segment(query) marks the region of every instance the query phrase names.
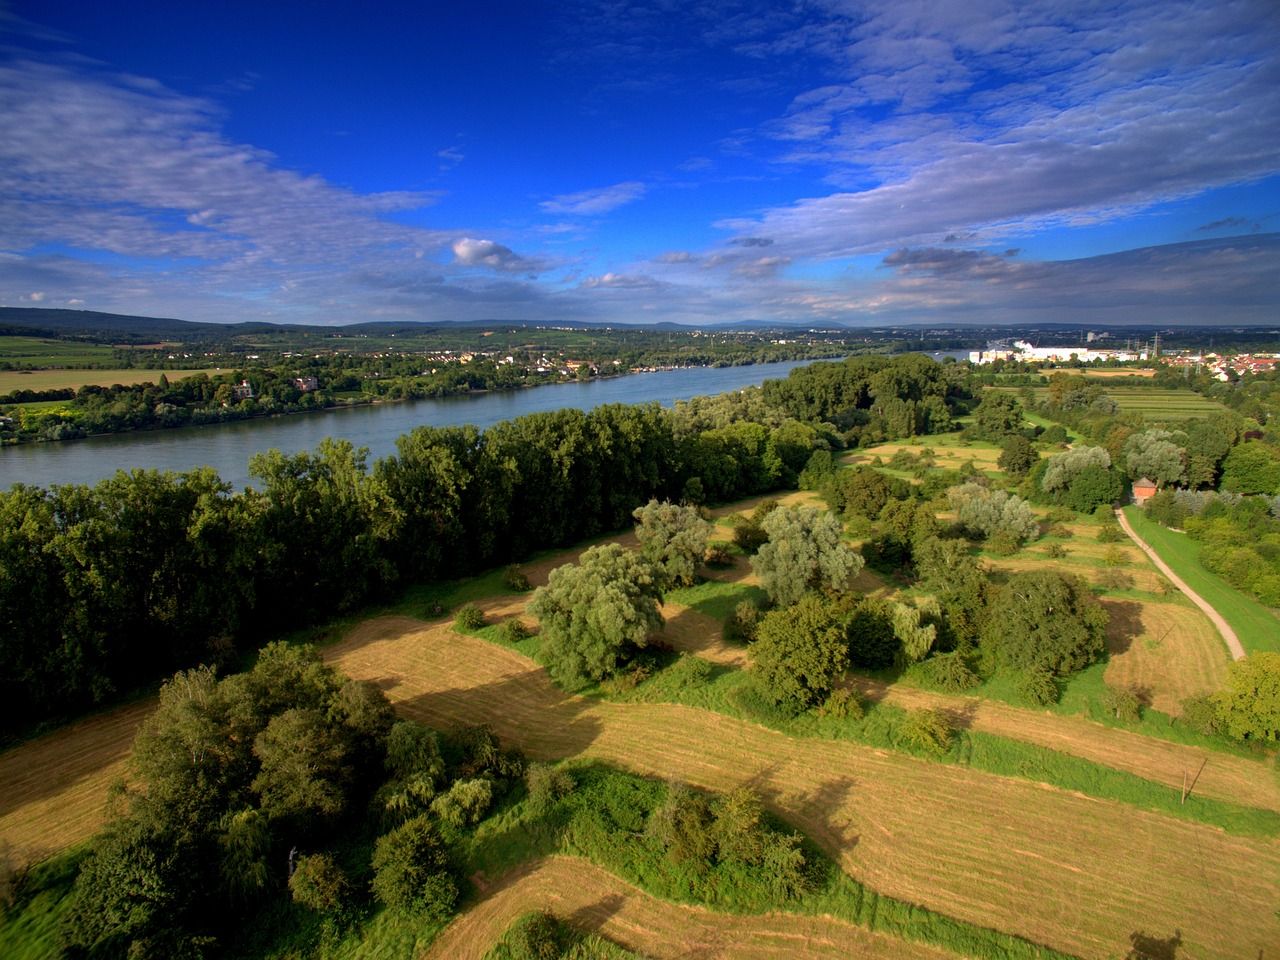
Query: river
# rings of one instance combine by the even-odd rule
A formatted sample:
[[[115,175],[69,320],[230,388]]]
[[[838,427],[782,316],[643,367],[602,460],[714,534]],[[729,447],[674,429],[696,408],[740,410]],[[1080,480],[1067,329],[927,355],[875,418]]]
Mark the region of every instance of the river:
[[[655,401],[668,406],[681,399],[736,390],[782,376],[803,361],[719,368],[690,368],[497,392],[339,408],[327,411],[177,429],[133,432],[69,441],[30,444],[0,448],[0,490],[19,482],[43,486],[59,483],[93,483],[121,469],[147,468],[182,471],[208,465],[238,488],[249,484],[248,461],[252,454],[273,448],[289,453],[314,449],[325,436],[343,439],[370,449],[369,463],[395,452],[395,439],[420,425],[449,426],[472,424],[481,428],[526,414],[565,408],[588,410],[606,403],[638,404]]]
[[[252,454],[274,448],[290,454],[313,449],[326,437],[345,439],[370,450],[369,463],[395,452],[395,439],[420,425],[451,426],[470,424],[483,428],[524,414],[566,408],[589,410],[601,404],[658,402],[669,407],[677,400],[737,390],[779,377],[808,360],[721,368],[689,368],[588,381],[539,386],[520,390],[338,408],[329,411],[168,430],[142,431],[68,441],[0,447],[0,490],[19,482],[42,486],[72,483],[92,484],[122,469],[142,468],[181,471],[209,465],[238,489],[249,484],[248,461]],[[967,357],[963,350],[930,355]]]

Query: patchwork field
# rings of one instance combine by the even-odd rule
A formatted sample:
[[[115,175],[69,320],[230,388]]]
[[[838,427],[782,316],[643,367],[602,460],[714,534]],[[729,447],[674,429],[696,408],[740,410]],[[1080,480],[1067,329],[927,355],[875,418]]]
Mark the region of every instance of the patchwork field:
[[[15,365],[42,367],[111,362],[114,356],[113,349],[106,345],[20,336],[0,336],[0,360]]]
[[[199,373],[214,373],[209,369],[148,370],[144,369],[86,369],[82,370],[59,369],[55,370],[17,371],[0,370],[0,395],[19,390],[77,389],[86,385],[112,386],[117,384],[130,385],[148,382],[155,383],[163,373],[171,382]]]
[[[648,775],[679,778],[714,791],[750,783],[779,812],[815,839],[853,876],[879,891],[976,924],[994,927],[1086,957],[1106,957],[1122,950],[1135,930],[1166,937],[1179,929],[1188,947],[1207,956],[1254,958],[1259,947],[1280,941],[1280,922],[1272,911],[1280,890],[1280,847],[1271,841],[1231,836],[1218,830],[1048,788],[844,743],[793,739],[761,727],[692,708],[662,704],[616,704],[563,695],[532,660],[449,629],[404,618],[380,618],[359,626],[327,653],[345,673],[379,683],[402,712],[431,724],[484,723],[537,759],[589,756]]]
[[[1122,413],[1139,413],[1155,421],[1174,420],[1203,417],[1225,410],[1224,406],[1189,389],[1112,384],[1104,384],[1106,394],[1114,400]],[[1031,387],[1038,403],[1048,396],[1048,386]],[[1024,388],[1004,387],[993,388],[1016,394]]]
[[[547,910],[580,930],[596,933],[629,949],[654,958],[742,958],[750,960],[791,957],[810,958],[845,958],[931,960],[954,957],[951,953],[870,932],[831,918],[774,913],[762,916],[728,914],[658,900],[586,860],[572,857],[550,857],[523,866],[486,889],[481,900],[451,923],[424,956],[441,960],[481,960],[495,940],[520,916],[532,910]]]

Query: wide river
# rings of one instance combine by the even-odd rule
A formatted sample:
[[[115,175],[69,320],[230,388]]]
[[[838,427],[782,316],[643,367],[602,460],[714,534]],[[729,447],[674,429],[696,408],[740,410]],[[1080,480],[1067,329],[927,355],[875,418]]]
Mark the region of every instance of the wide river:
[[[472,424],[481,428],[525,414],[565,408],[588,410],[606,403],[636,404],[656,401],[668,407],[677,400],[737,390],[783,376],[803,361],[720,368],[690,368],[590,381],[540,386],[519,390],[360,406],[327,411],[188,428],[137,432],[67,441],[0,447],[0,490],[19,482],[43,486],[71,483],[93,483],[121,469],[147,468],[181,471],[209,465],[237,488],[250,484],[247,462],[252,454],[274,448],[290,454],[315,448],[324,437],[344,438],[370,451],[369,463],[395,452],[395,439],[420,425],[449,426]]]

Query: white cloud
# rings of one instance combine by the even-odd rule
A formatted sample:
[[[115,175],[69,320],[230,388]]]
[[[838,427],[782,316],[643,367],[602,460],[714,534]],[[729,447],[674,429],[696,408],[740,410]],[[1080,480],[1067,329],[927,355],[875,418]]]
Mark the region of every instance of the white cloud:
[[[640,198],[646,191],[645,185],[637,181],[626,181],[611,186],[560,195],[541,203],[540,207],[547,212],[557,214],[575,216],[589,216],[602,215]]]
[[[505,272],[517,272],[533,274],[541,271],[545,266],[542,262],[521,256],[506,246],[490,240],[469,238],[460,238],[451,245],[456,262],[467,267],[478,266]]]
[[[21,299],[26,302],[39,303],[45,301],[45,293],[42,291],[34,291],[22,296]]]

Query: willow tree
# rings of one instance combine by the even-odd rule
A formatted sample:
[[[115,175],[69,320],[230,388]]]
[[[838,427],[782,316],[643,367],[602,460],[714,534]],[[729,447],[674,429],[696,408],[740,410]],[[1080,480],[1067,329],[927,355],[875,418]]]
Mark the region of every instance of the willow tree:
[[[664,624],[658,606],[661,599],[659,580],[651,564],[642,557],[613,543],[590,548],[576,562],[552,570],[547,585],[536,590],[528,609],[542,622],[542,654],[550,674],[569,689],[613,675],[635,649],[646,647],[649,635]]]

